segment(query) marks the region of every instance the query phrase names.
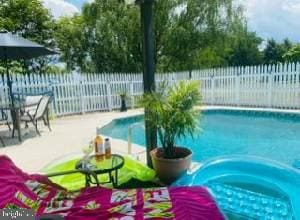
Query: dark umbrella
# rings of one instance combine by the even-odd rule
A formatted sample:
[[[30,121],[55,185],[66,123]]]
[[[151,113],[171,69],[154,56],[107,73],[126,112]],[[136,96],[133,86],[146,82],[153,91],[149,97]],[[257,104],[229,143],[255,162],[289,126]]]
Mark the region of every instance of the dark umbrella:
[[[4,60],[6,68],[7,82],[7,83],[9,90],[9,94],[13,105],[12,82],[9,75],[8,60],[30,59],[33,58],[41,56],[46,55],[56,54],[57,53],[44,47],[38,44],[18,36],[12,34],[6,31],[0,31],[0,60]]]

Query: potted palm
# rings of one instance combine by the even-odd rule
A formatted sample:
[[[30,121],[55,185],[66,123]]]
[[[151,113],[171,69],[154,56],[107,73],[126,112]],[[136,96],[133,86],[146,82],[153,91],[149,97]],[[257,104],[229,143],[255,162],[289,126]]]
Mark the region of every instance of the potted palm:
[[[185,82],[182,81],[172,87],[168,87],[166,83],[163,83],[161,87],[156,92],[152,92],[144,95],[141,101],[143,107],[147,108],[148,113],[145,119],[153,126],[157,127],[159,142],[161,146],[151,151],[151,155],[153,166],[156,171],[159,178],[164,182],[169,183],[175,180],[189,168],[191,161],[192,152],[188,148],[176,146],[176,140],[189,135],[193,136],[198,127],[198,113],[193,107],[200,102],[201,98],[199,91],[199,84],[197,81]]]
[[[120,111],[122,112],[126,112],[127,111],[127,107],[126,102],[127,96],[126,92],[122,92],[121,94],[120,92],[121,103],[121,107]]]

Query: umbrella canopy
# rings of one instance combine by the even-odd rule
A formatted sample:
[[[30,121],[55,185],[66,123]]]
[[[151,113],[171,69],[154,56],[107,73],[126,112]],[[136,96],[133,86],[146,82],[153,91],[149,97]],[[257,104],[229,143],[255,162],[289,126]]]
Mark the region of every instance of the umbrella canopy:
[[[8,60],[29,59],[41,56],[47,55],[56,54],[55,52],[44,47],[34,42],[30,41],[26,39],[12,34],[8,32],[3,31],[1,32],[0,33],[0,59],[4,60],[8,59]]]
[[[15,104],[14,103],[12,91],[12,83],[9,74],[8,64],[8,60],[30,59],[33,58],[41,56],[46,55],[56,54],[57,53],[44,47],[34,42],[27,40],[26,39],[10,33],[6,31],[0,31],[0,59],[4,61],[6,66],[7,84],[9,89],[9,93],[11,100],[13,106]]]

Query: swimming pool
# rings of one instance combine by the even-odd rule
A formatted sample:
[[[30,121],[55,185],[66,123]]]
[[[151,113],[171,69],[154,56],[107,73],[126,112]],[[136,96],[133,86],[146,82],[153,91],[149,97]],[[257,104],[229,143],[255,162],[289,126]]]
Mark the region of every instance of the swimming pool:
[[[210,110],[199,113],[199,121],[201,125],[201,130],[194,139],[190,137],[178,140],[177,144],[191,148],[193,152],[193,161],[198,161],[204,164],[197,170],[188,173],[172,184],[176,186],[189,185],[202,185],[207,186],[223,212],[230,219],[268,219],[279,220],[300,219],[300,201],[299,197],[300,189],[300,171],[291,167],[295,160],[300,159],[300,139],[298,135],[300,131],[300,114],[258,111],[224,110]],[[132,126],[132,141],[137,144],[145,146],[143,123],[143,116],[137,116],[128,118],[115,120],[97,132],[115,138],[127,140],[128,130]]]
[[[295,160],[300,159],[300,140],[299,136],[300,130],[300,114],[269,112],[257,111],[225,110],[206,110],[199,114],[199,118],[201,131],[197,133],[195,139],[188,137],[177,141],[177,145],[189,147],[193,152],[193,160],[203,162],[214,157],[230,155],[238,155],[257,156],[266,158],[280,162],[291,166]],[[138,116],[115,120],[98,131],[100,133],[115,138],[126,140],[128,139],[128,128],[136,123],[141,126],[134,126],[132,130],[132,142],[143,146],[145,145],[144,132],[142,126],[144,122],[142,116]]]

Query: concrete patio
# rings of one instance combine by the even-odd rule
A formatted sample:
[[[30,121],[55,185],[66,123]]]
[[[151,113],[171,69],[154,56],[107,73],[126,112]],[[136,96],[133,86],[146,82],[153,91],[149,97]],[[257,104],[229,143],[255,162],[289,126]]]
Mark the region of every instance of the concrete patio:
[[[0,153],[8,156],[20,167],[26,172],[35,173],[41,171],[42,168],[59,158],[69,155],[81,153],[83,147],[88,146],[88,143],[96,136],[96,127],[104,125],[116,118],[125,117],[143,113],[143,110],[130,110],[127,112],[105,112],[91,113],[80,115],[67,116],[53,119],[51,122],[52,132],[40,122],[41,137],[37,135],[31,124],[28,129],[24,129],[24,125],[22,125],[23,141],[22,143],[18,142],[17,138],[12,139],[11,134],[6,126],[2,125],[1,126],[0,134],[3,138],[6,145],[5,147],[0,146]],[[112,151],[115,153],[127,154],[127,142],[113,139],[112,142]],[[133,145],[133,153],[144,152],[143,148]]]

